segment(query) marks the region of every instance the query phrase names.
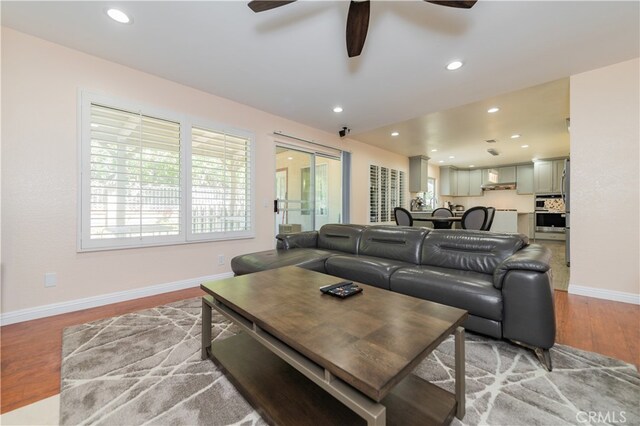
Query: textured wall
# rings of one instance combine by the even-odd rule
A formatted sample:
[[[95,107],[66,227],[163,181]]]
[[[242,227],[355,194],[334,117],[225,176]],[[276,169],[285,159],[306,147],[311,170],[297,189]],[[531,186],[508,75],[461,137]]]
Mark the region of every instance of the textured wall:
[[[274,216],[271,209],[274,192],[275,146],[272,132],[277,130],[353,152],[351,217],[353,223],[365,223],[368,219],[368,164],[373,162],[408,171],[408,158],[331,134],[166,80],[8,29],[2,28],[2,311],[6,312],[177,281],[229,271],[228,261],[236,254],[268,249],[274,246]],[[251,131],[256,135],[257,235],[254,239],[84,253],[76,253],[78,164],[77,105],[79,88],[220,122]],[[44,272],[58,272],[58,286],[44,289]],[[225,266],[217,266],[217,254],[225,254],[227,261]]]
[[[640,59],[634,59],[571,77],[571,263],[570,285],[590,287],[636,294],[640,293],[639,253],[639,195],[640,85]]]

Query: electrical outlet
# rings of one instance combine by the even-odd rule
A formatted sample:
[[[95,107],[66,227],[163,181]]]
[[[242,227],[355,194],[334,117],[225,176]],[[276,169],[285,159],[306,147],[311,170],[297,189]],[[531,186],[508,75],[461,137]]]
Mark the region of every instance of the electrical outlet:
[[[47,287],[55,287],[57,284],[57,274],[55,273],[45,273],[44,278],[44,286]]]
[[[218,264],[219,266],[223,266],[225,263],[225,258],[224,254],[220,254],[218,257]]]

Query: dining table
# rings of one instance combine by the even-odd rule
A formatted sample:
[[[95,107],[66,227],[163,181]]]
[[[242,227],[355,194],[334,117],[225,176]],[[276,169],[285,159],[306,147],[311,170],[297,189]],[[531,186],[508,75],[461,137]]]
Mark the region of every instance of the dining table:
[[[457,216],[445,217],[439,217],[431,216],[433,217],[421,218],[415,218],[414,216],[413,221],[416,222],[420,221],[427,222],[440,222],[438,223],[445,222],[461,222],[462,218],[462,217]]]

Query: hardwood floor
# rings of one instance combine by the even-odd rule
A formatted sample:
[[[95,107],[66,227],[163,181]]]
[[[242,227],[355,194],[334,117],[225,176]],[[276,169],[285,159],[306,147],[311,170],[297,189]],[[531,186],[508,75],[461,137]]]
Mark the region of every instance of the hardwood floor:
[[[76,312],[2,327],[0,345],[1,367],[1,413],[7,412],[59,393],[62,337],[62,331],[65,327],[123,314],[187,298],[205,295],[199,288],[194,288]],[[621,359],[640,367],[640,306],[572,295],[562,291],[555,291],[555,302],[557,329],[557,342],[563,344]]]
[[[1,413],[7,412],[60,393],[60,376],[62,341],[62,330],[67,327],[144,309],[192,297],[201,296],[205,294],[198,287],[104,306],[0,327]]]

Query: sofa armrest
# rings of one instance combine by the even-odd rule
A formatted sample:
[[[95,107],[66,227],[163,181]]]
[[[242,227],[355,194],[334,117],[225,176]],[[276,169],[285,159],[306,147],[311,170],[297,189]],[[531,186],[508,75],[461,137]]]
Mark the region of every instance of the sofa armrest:
[[[518,270],[510,270],[506,275],[502,289],[503,303],[503,315],[502,328],[503,338],[508,339],[534,347],[545,349],[551,348],[555,344],[556,327],[551,269],[545,272]]]
[[[293,233],[285,234],[279,234],[276,236],[277,242],[277,249],[309,248],[317,248],[318,231],[306,231],[304,232]]]
[[[507,273],[512,270],[531,271],[544,273],[550,270],[551,251],[547,248],[538,244],[532,244],[515,253],[507,258],[496,267],[493,276],[494,286],[498,289],[502,289]]]

